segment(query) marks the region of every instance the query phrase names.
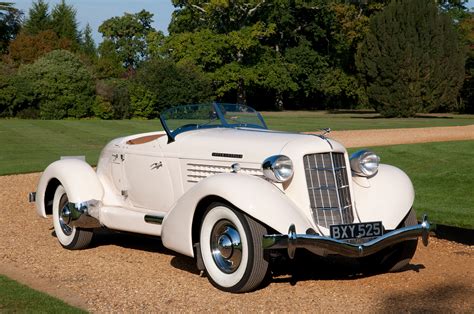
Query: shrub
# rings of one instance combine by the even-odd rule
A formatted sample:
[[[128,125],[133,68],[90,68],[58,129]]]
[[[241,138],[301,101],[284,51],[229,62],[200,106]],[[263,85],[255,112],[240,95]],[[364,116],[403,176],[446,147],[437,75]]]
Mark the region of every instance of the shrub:
[[[133,117],[149,119],[154,117],[156,112],[155,109],[155,105],[157,102],[157,98],[156,94],[148,90],[144,86],[137,84],[132,84],[129,89],[130,101],[131,113]]]
[[[49,53],[32,64],[20,67],[18,74],[18,79],[24,82],[31,84],[31,95],[33,98],[33,103],[37,102],[39,106],[41,119],[62,119],[67,117],[82,118],[90,115],[92,106],[94,102],[94,86],[91,76],[85,67],[75,55],[65,50],[57,50]]]

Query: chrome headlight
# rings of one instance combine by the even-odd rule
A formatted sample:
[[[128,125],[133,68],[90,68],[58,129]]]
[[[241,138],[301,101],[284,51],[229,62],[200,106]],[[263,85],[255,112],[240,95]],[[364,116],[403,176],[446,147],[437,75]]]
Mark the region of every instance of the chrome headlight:
[[[263,172],[266,177],[271,180],[275,182],[284,182],[292,178],[294,172],[293,169],[293,164],[290,158],[286,156],[282,155],[275,155],[277,156],[272,156],[264,160],[262,164]]]
[[[380,160],[379,156],[372,152],[367,150],[360,150],[351,155],[350,160],[351,170],[357,174],[357,175],[369,177],[375,175],[378,170]]]

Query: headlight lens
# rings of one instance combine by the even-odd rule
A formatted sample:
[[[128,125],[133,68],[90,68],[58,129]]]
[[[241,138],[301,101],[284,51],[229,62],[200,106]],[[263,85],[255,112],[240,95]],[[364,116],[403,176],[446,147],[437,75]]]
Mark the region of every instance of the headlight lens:
[[[379,156],[372,152],[367,150],[358,151],[351,155],[350,159],[350,163],[352,171],[359,175],[368,177],[372,176],[376,174],[378,170],[380,160]]]
[[[290,158],[286,156],[282,155],[275,155],[277,156],[272,156],[264,160],[262,164],[263,172],[266,177],[275,182],[283,182],[288,181],[292,177],[294,172],[293,169],[293,164]]]

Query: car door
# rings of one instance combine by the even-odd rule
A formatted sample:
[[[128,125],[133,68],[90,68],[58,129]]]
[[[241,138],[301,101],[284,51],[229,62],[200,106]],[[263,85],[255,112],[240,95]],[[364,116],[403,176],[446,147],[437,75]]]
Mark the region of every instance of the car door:
[[[123,166],[124,173],[128,185],[127,196],[131,202],[135,207],[164,212],[168,211],[174,200],[174,195],[168,166],[163,157],[159,154],[153,154],[141,152],[135,153],[126,153],[124,157]]]

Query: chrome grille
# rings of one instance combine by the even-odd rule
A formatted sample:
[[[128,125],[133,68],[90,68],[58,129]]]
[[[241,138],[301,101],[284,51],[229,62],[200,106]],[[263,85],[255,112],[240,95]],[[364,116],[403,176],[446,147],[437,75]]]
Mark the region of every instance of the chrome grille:
[[[354,218],[352,209],[349,185],[345,160],[343,153],[322,153],[318,154],[311,154],[303,156],[307,185],[314,222],[319,225],[327,228],[331,225],[352,223]]]

